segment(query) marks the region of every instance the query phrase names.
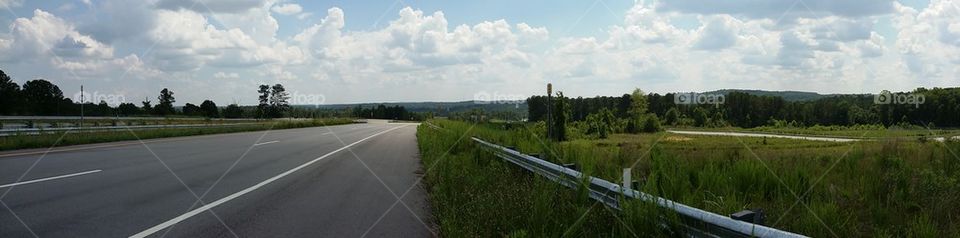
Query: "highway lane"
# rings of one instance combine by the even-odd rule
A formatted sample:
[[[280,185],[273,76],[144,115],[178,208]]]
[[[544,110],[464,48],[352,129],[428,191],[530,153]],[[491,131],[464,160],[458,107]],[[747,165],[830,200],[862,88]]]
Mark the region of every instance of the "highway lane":
[[[391,209],[371,231],[370,236],[429,236],[427,207],[422,189],[413,185],[419,165],[414,134],[416,126],[396,124],[357,124],[328,127],[254,132],[149,141],[144,144],[123,144],[118,146],[50,153],[37,163],[22,181],[100,170],[92,173],[16,186],[0,188],[1,200],[13,210],[26,226],[4,208],[0,208],[0,237],[31,237],[31,231],[41,237],[123,237],[137,234],[182,215],[198,207],[196,197],[202,196],[205,204],[221,200],[298,167],[302,168],[212,208],[217,216],[208,211],[186,218],[171,227],[169,237],[192,236],[272,236],[279,233],[288,236],[314,236],[326,234],[363,235],[407,188],[413,188],[402,203]],[[37,161],[39,154],[3,157],[0,153],[0,185],[15,183],[23,172]],[[306,166],[301,166],[326,154],[330,156]],[[152,235],[159,236],[169,230],[163,229]],[[221,175],[229,169],[229,173],[217,182]],[[344,146],[366,139],[350,147]],[[228,230],[219,220],[227,224]]]

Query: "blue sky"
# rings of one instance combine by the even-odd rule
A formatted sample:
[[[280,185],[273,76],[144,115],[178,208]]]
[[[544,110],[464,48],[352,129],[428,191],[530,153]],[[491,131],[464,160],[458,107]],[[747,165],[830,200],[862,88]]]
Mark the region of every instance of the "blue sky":
[[[690,0],[650,1],[591,0],[579,1],[421,1],[151,0],[135,3],[117,0],[90,1],[0,0],[0,48],[0,68],[18,82],[44,77],[60,86],[68,97],[75,94],[81,84],[101,95],[113,95],[134,102],[153,97],[163,87],[176,91],[179,104],[210,99],[224,103],[253,104],[257,85],[282,83],[307,103],[337,103],[387,101],[445,101],[522,98],[540,92],[547,82],[572,96],[617,95],[638,87],[650,92],[702,91],[729,88],[814,91],[824,93],[871,93],[887,90],[901,91],[921,87],[951,87],[960,81],[960,8],[957,0],[738,0],[707,2]]]

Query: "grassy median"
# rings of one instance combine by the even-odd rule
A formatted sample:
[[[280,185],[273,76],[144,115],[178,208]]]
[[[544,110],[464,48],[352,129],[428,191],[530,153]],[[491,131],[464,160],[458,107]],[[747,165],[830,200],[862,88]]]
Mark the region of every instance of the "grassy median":
[[[343,118],[323,118],[325,119],[302,120],[283,120],[267,121],[259,124],[241,125],[225,127],[145,129],[141,130],[134,129],[132,133],[126,130],[94,132],[76,132],[33,135],[19,135],[0,137],[0,151],[17,149],[40,148],[48,148],[54,146],[61,146],[85,144],[144,139],[149,139],[173,137],[201,135],[255,131],[274,129],[285,129],[311,127],[337,125],[353,123],[353,119]]]
[[[541,141],[543,130],[534,124],[484,124],[473,126],[464,122],[436,120],[430,122],[444,129],[421,125],[418,131],[418,138],[427,178],[428,191],[443,235],[456,237],[495,236],[672,236],[676,219],[674,215],[641,203],[629,203],[623,212],[612,211],[587,199],[585,190],[570,190],[530,174],[479,149],[468,137],[477,136],[498,144],[515,147],[526,153],[549,154],[554,163],[577,163],[586,174],[617,182],[622,168],[635,165],[633,177],[640,179],[642,191],[723,215],[746,209],[764,209],[767,226],[816,237],[960,237],[960,160],[954,152],[960,152],[960,142],[943,143],[913,139],[893,138],[851,143],[825,142],[767,138],[674,135],[666,133],[618,134],[606,139],[580,139],[559,143]],[[666,229],[650,220],[666,220]]]

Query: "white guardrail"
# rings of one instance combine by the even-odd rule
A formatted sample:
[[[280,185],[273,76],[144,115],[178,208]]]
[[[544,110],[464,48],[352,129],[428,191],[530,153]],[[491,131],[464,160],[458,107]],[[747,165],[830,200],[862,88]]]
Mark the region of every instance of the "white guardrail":
[[[506,147],[490,143],[474,137],[472,139],[499,157],[503,159],[568,187],[577,188],[579,181],[589,181],[589,197],[601,202],[610,207],[620,210],[620,199],[638,199],[648,202],[654,202],[660,207],[671,210],[680,215],[684,225],[688,230],[686,235],[693,237],[807,237],[801,235],[739,220],[706,211],[632,189],[623,187],[614,183],[593,177],[587,177],[583,174],[575,170],[543,160],[533,156],[527,155]]]

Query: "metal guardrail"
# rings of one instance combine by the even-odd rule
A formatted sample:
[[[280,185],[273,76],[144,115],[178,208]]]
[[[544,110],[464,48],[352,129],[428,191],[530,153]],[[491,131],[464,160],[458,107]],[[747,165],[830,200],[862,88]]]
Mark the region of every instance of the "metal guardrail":
[[[503,159],[547,178],[560,184],[575,189],[581,181],[589,181],[588,187],[590,197],[612,208],[620,209],[620,199],[638,199],[643,201],[656,203],[659,207],[671,210],[677,213],[684,222],[684,226],[689,230],[687,235],[695,237],[807,237],[801,235],[764,226],[737,220],[724,216],[706,211],[632,189],[622,187],[614,183],[594,177],[589,177],[575,170],[543,160],[533,156],[527,155],[506,147],[498,145],[473,137],[473,140]]]
[[[0,137],[4,136],[21,135],[37,135],[45,133],[72,132],[91,132],[112,131],[132,129],[132,130],[178,128],[202,128],[227,127],[253,125],[258,123],[229,123],[227,124],[184,124],[162,125],[149,125],[127,126],[108,126],[86,127],[81,128],[75,127],[34,128],[24,128],[4,129],[0,129]]]

